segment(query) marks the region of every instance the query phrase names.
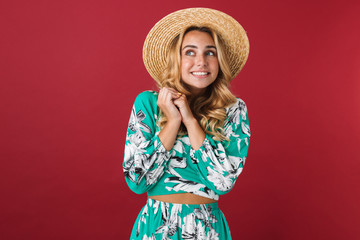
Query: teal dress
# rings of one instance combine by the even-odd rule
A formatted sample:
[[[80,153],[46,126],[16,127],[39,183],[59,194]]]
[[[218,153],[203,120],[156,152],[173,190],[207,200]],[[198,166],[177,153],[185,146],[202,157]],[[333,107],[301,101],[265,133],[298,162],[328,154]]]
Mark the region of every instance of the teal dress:
[[[132,110],[128,126],[123,164],[123,168],[126,181],[131,190],[139,194],[147,192],[147,196],[182,193],[190,193],[216,200],[222,195],[230,191],[233,187],[237,178],[243,169],[248,151],[250,135],[249,123],[246,104],[239,97],[234,104],[226,108],[227,117],[223,125],[224,134],[231,141],[218,141],[213,139],[213,135],[207,134],[204,141],[198,151],[192,148],[188,136],[184,135],[177,138],[172,149],[168,152],[159,139],[159,128],[158,124],[160,110],[157,105],[158,93],[153,91],[144,91],[137,96]],[[218,207],[217,203],[193,205],[166,203],[149,199],[141,211],[136,221],[130,239],[231,239],[229,229],[224,216]]]

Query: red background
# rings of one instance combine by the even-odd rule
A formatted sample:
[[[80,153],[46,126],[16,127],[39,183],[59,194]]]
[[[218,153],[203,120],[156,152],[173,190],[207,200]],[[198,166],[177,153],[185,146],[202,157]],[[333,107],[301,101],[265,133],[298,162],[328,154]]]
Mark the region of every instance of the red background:
[[[203,6],[218,9],[231,15],[243,25],[250,39],[250,56],[244,69],[232,83],[233,92],[247,102],[252,136],[247,163],[233,190],[221,198],[219,203],[229,223],[234,239],[360,239],[360,165],[360,124],[360,50],[359,1],[274,0],[218,1],[102,1],[98,0],[80,1],[1,1],[0,6],[0,99],[1,166],[0,171],[0,239],[128,239],[134,221],[147,196],[133,194],[126,185],[121,167],[127,123],[135,96],[142,91],[154,88],[154,83],[144,68],[142,60],[142,44],[150,28],[163,16],[178,9]]]

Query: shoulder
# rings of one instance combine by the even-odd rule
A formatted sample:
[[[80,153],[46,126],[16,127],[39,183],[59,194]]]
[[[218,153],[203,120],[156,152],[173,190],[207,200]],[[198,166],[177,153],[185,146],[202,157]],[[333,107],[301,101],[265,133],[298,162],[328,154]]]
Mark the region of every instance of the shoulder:
[[[155,91],[151,90],[148,90],[144,91],[137,95],[136,100],[148,100],[157,99],[158,95],[159,94]]]
[[[243,112],[243,111],[247,112],[247,107],[245,101],[240,98],[237,97],[236,100],[236,102],[226,107],[226,111],[228,115],[229,114],[235,111],[239,111]]]
[[[137,95],[135,100],[135,104],[139,104],[152,105],[156,104],[158,97],[158,93],[156,91],[148,90],[146,91],[144,91]]]
[[[240,98],[236,98],[236,102],[227,107],[226,110],[227,120],[231,122],[234,121],[237,123],[239,123],[242,121],[248,121],[248,112],[246,103]]]

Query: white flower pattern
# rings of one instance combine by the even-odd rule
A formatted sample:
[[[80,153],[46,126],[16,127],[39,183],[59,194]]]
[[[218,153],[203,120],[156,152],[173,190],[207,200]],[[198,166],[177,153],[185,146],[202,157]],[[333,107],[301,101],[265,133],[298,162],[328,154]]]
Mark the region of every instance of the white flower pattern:
[[[218,200],[220,194],[225,194],[233,188],[236,180],[242,171],[246,160],[249,144],[250,134],[249,121],[245,102],[238,98],[234,104],[226,108],[227,117],[223,125],[224,135],[231,141],[220,141],[214,140],[212,135],[208,134],[199,150],[194,150],[187,135],[177,138],[172,149],[167,151],[158,137],[159,131],[158,121],[160,111],[156,103],[157,101],[158,93],[151,91],[145,91],[137,96],[131,112],[126,139],[123,167],[125,178],[130,188],[137,193],[143,193],[147,192],[149,196],[187,192],[212,199]],[[184,239],[218,239],[219,237],[210,226],[211,224],[193,213],[193,216],[187,216],[186,221],[189,226],[182,226]],[[178,228],[181,221],[175,219],[171,211],[165,225],[159,226],[157,233],[162,235],[165,240]],[[147,234],[143,239],[155,239],[153,235]],[[145,220],[140,218],[138,225]],[[147,216],[146,208],[142,213]],[[163,214],[166,209],[161,209]]]
[[[165,149],[158,137],[159,130],[157,124],[159,110],[156,104],[157,98],[157,92],[146,91],[139,95],[134,104],[129,122],[125,150],[123,167],[125,176],[131,189],[139,193],[148,192],[149,195],[165,194],[162,191],[174,192],[190,192],[202,196],[217,200],[219,194],[224,194],[231,190],[234,185],[237,178],[242,171],[245,161],[249,144],[250,132],[247,114],[247,108],[244,102],[238,98],[236,103],[231,106],[226,108],[227,118],[224,124],[224,135],[230,139],[230,142],[214,141],[211,135],[207,135],[202,145],[199,150],[194,150],[191,146],[188,136],[185,135],[177,139],[174,144],[173,149],[169,152]],[[192,178],[184,178],[184,174]]]
[[[132,235],[131,239],[148,240],[158,239],[165,240],[176,239],[199,240],[219,240],[219,236],[224,237],[220,239],[230,239],[230,235],[228,227],[226,227],[223,221],[223,216],[217,205],[205,204],[195,205],[175,204],[157,201],[149,198],[146,205],[143,209],[139,216],[139,220],[137,223],[137,230],[136,235]],[[159,224],[152,225],[154,220],[160,218],[161,220]],[[219,226],[215,229],[216,224],[220,224],[221,228]]]

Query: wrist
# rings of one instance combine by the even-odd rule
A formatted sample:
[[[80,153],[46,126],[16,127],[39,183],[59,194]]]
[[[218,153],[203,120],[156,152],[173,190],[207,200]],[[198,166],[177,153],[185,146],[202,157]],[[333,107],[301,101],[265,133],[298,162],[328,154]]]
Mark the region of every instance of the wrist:
[[[194,127],[198,127],[200,126],[198,122],[195,118],[192,118],[186,121],[183,121],[184,124],[187,129],[194,128]]]
[[[171,118],[173,119],[168,119],[166,123],[166,125],[172,128],[174,128],[178,129],[180,127],[181,123],[181,118]]]

